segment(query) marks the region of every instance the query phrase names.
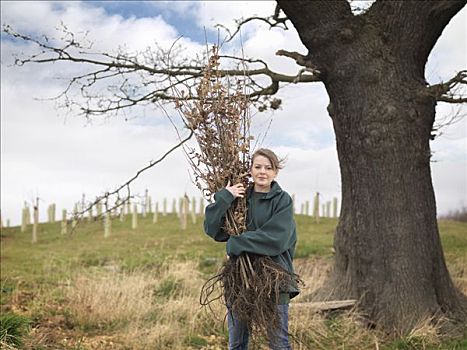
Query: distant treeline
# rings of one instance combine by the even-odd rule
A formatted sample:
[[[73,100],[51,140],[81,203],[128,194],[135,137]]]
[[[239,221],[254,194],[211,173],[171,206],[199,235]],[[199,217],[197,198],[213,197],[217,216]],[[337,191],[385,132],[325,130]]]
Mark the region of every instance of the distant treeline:
[[[467,222],[467,207],[461,207],[463,208],[454,211],[450,211],[446,214],[439,217],[441,219],[453,220],[463,222]]]

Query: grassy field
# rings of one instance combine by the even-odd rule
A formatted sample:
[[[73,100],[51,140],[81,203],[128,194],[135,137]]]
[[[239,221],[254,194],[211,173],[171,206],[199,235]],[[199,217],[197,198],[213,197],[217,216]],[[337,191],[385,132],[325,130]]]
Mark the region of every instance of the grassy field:
[[[204,282],[216,272],[225,257],[223,244],[216,243],[203,233],[201,219],[196,224],[190,223],[185,231],[181,231],[176,216],[159,216],[158,224],[152,224],[151,219],[140,217],[138,230],[132,230],[129,216],[122,223],[117,219],[113,220],[111,237],[104,238],[102,222],[82,222],[71,235],[60,235],[60,223],[39,225],[38,244],[31,244],[31,228],[24,234],[17,227],[1,229],[1,305],[3,317],[22,317],[25,335],[19,348],[34,349],[227,349],[227,331],[224,323],[225,309],[221,303],[213,303],[211,311],[199,306],[199,292]],[[428,322],[420,324],[410,335],[399,339],[388,339],[382,334],[362,328],[358,322],[358,316],[354,311],[328,316],[295,309],[292,304],[290,328],[295,349],[467,349],[467,339],[446,339],[438,334],[438,327]],[[336,219],[324,219],[315,225],[310,217],[296,216],[299,238],[296,256],[296,269],[305,281],[306,287],[297,299],[304,300],[323,281],[331,266],[333,233],[337,223]],[[447,262],[454,281],[463,292],[467,294],[467,224],[449,221],[440,221],[440,229]],[[259,339],[252,347],[258,349],[267,348]],[[2,318],[2,327],[8,323]]]

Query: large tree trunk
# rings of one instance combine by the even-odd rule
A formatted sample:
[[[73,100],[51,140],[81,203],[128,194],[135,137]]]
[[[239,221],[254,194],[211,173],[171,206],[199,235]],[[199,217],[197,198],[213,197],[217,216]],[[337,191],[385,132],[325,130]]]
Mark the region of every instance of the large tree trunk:
[[[360,302],[360,310],[365,313],[370,321],[388,330],[407,331],[423,319],[439,314],[462,318],[462,298],[453,285],[446,267],[439,236],[436,215],[436,207],[430,169],[430,135],[435,115],[436,100],[427,94],[424,76],[424,68],[429,52],[449,20],[464,5],[454,2],[375,3],[367,14],[357,17],[352,16],[346,2],[279,2],[281,7],[294,24],[302,40],[310,51],[308,56],[315,67],[320,71],[330,99],[328,110],[334,124],[342,183],[342,209],[335,237],[335,264],[333,273],[322,292],[330,298],[357,298]]]
[[[335,237],[336,260],[332,285],[335,297],[352,297],[361,298],[362,307],[376,323],[400,329],[413,326],[419,320],[433,315],[439,311],[457,311],[460,306],[446,267],[440,242],[437,224],[435,200],[430,170],[430,134],[435,112],[435,104],[432,98],[419,96],[414,98],[412,91],[421,91],[426,87],[418,82],[407,81],[406,77],[395,73],[381,61],[371,63],[380,73],[381,78],[372,83],[368,83],[366,65],[371,61],[371,57],[362,57],[349,84],[342,84],[331,79],[326,85],[332,102],[329,107],[335,130],[342,182],[342,206],[341,217]]]

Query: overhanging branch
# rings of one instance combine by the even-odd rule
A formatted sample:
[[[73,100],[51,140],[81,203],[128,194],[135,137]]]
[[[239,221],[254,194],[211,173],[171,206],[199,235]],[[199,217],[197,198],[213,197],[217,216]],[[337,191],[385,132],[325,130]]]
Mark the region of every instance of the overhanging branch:
[[[127,181],[111,192],[107,192],[103,195],[98,197],[89,205],[82,211],[75,214],[78,218],[82,217],[94,207],[100,203],[104,203],[105,210],[103,213],[111,212],[125,204],[131,197],[130,185],[138,178],[140,174],[153,167],[161,162],[170,154],[185,143],[192,138],[194,132],[191,129],[189,135],[174,146],[165,153],[158,159],[154,161],[150,161],[149,165],[146,166],[137,171],[136,174]],[[122,196],[122,191],[125,192],[126,190],[126,194]]]
[[[467,70],[462,70],[449,80],[438,84],[432,85],[427,88],[429,94],[435,97],[437,101],[449,103],[467,103],[467,98],[465,90],[467,86]]]
[[[58,42],[45,38],[37,39],[14,31],[10,26],[6,25],[2,30],[8,35],[14,38],[35,44],[40,52],[21,58],[16,58],[15,65],[21,65],[34,63],[45,64],[60,62],[67,62],[83,67],[84,72],[68,79],[68,84],[60,94],[50,99],[63,103],[58,107],[65,107],[72,111],[77,109],[77,113],[87,118],[98,115],[115,115],[137,106],[144,106],[159,102],[177,101],[180,97],[172,94],[175,87],[180,91],[184,91],[184,99],[197,100],[196,84],[202,76],[202,70],[205,64],[205,57],[185,58],[173,47],[168,51],[160,48],[137,53],[118,52],[114,53],[90,51],[91,45],[82,45],[73,34],[64,29],[66,35]],[[218,74],[222,77],[240,77],[246,79],[247,93],[254,103],[259,103],[258,109],[264,110],[265,103],[258,101],[259,97],[266,98],[277,93],[281,83],[306,83],[320,81],[317,70],[310,69],[311,65],[295,74],[289,75],[272,70],[264,60],[223,55],[219,57],[231,63],[232,69],[219,69]],[[300,59],[297,53],[295,57],[297,63],[304,63]],[[270,103],[270,107],[278,104]],[[282,55],[287,55],[285,50]]]
[[[281,11],[279,5],[276,5],[274,13],[272,16],[264,17],[258,16],[254,16],[244,19],[240,19],[235,21],[237,26],[233,33],[225,26],[221,24],[218,24],[214,27],[221,28],[227,32],[229,36],[224,40],[229,43],[239,32],[241,30],[242,26],[250,22],[255,20],[264,22],[268,24],[270,28],[277,27],[281,28],[285,30],[289,30],[286,22],[289,20],[286,16],[280,17]]]

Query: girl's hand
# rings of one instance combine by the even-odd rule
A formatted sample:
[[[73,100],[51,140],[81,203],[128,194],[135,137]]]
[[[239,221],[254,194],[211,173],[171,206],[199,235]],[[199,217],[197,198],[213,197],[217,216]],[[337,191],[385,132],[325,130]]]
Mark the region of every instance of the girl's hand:
[[[242,183],[240,183],[231,186],[229,181],[226,187],[227,190],[236,198],[238,197],[243,198],[243,197],[245,193],[245,188]]]

